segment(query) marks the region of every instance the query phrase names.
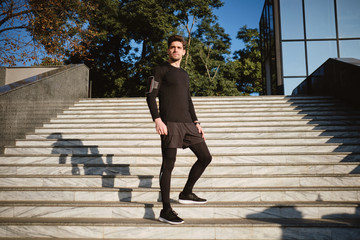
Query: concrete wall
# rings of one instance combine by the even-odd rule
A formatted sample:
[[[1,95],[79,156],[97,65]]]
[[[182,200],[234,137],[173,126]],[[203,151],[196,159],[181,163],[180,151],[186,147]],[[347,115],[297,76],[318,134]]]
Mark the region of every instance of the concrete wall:
[[[1,86],[5,85],[6,79],[6,68],[4,67],[0,67],[0,86]]]
[[[62,67],[7,67],[2,69],[4,69],[3,77],[6,78],[3,80],[3,84],[1,84],[2,82],[0,79],[0,86],[6,85],[9,84],[28,78],[44,73],[61,68]]]
[[[44,123],[80,98],[87,98],[89,85],[89,69],[84,65],[70,65],[57,69],[8,85],[0,87],[0,152],[4,151],[2,147],[14,144],[16,138],[23,138],[27,132],[33,131],[35,127],[39,127]]]

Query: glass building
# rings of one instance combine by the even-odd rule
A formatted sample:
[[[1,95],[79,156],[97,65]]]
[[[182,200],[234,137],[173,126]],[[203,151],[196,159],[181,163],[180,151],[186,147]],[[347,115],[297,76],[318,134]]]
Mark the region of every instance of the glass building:
[[[264,90],[263,95],[272,95],[281,94],[290,95],[292,90],[329,58],[346,58],[350,57],[360,59],[360,0],[265,0],[264,6],[260,22],[260,43],[262,55],[262,71]]]

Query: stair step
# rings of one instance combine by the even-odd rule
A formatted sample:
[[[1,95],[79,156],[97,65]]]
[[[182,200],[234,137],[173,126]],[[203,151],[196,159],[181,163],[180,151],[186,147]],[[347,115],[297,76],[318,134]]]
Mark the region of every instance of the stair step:
[[[307,122],[311,123],[313,121],[338,121],[342,120],[347,122],[358,121],[360,120],[360,116],[305,116],[297,114],[292,116],[270,116],[266,117],[260,116],[248,116],[226,117],[222,117],[222,122],[246,122],[251,121],[258,122],[265,121],[265,120],[270,122],[275,121],[301,121],[301,123]],[[115,117],[111,115],[93,116],[85,117],[81,116],[63,115],[58,117],[55,119],[50,119],[49,123],[108,123],[134,123],[133,119],[119,117]],[[147,116],[136,119],[136,123],[153,123],[151,119]],[[201,120],[202,123],[210,123],[216,121],[216,118],[212,117],[202,117]]]
[[[0,163],[7,164],[10,162],[16,164],[52,164],[57,163],[62,164],[66,163],[81,164],[94,164],[111,162],[114,164],[161,164],[161,154],[141,154],[137,153],[129,155],[127,154],[45,154],[37,153],[29,155],[25,154],[12,154],[0,155]],[[259,153],[232,154],[234,153],[212,154],[215,163],[225,164],[273,163],[277,164],[286,163],[320,163],[318,164],[328,163],[349,162],[356,163],[360,162],[360,153],[346,152],[331,152],[325,153],[321,152],[311,153],[306,152],[270,153],[257,152]],[[180,151],[181,154],[177,156],[177,163],[189,164],[193,164],[196,159],[192,153],[188,151]]]
[[[206,109],[215,109],[213,108],[222,109],[233,109],[231,110],[240,109],[244,109],[248,108],[256,110],[256,109],[265,107],[269,109],[276,108],[290,108],[294,109],[311,108],[326,108],[330,107],[341,108],[348,108],[348,105],[341,104],[334,102],[318,102],[302,103],[290,104],[285,102],[281,103],[281,102],[276,103],[254,102],[239,102],[227,104],[225,103],[218,104],[215,102],[208,102],[204,104],[200,104],[195,102],[194,104],[197,111],[200,111]],[[134,110],[134,111],[141,110],[149,110],[145,101],[143,104],[132,105],[108,104],[101,105],[97,104],[83,106],[78,104],[70,107],[66,110],[72,111],[73,110],[77,111],[82,110]]]
[[[5,163],[0,163],[0,175],[6,176],[13,175],[37,175],[40,173],[44,175],[73,175],[74,164],[76,166],[80,175],[97,175],[105,173],[112,175],[149,175],[158,176],[160,169],[160,161],[156,164],[115,164],[112,162],[104,162],[100,157],[97,161],[93,160],[90,164],[85,162],[70,160],[67,164],[63,163],[59,163],[59,159],[54,159],[53,163],[49,164],[19,164],[8,161]],[[258,163],[260,164],[252,163],[237,164],[231,163],[225,164],[211,163],[207,168],[203,175],[215,175],[221,173],[225,175],[248,174],[246,175],[269,174],[350,174],[356,174],[360,173],[360,168],[358,163],[328,163],[324,164],[318,163],[295,163],[291,164],[277,163],[270,164]],[[191,168],[191,163],[185,164],[179,159],[172,174],[177,175],[182,175],[186,176],[189,172]]]
[[[249,106],[235,109],[231,108],[206,108],[204,109],[200,108],[196,110],[198,114],[205,113],[238,113],[238,114],[247,112],[251,113],[256,112],[285,112],[283,113],[290,112],[297,112],[302,113],[312,111],[348,111],[352,109],[350,107],[334,106],[324,106],[316,107],[318,106],[310,107],[312,106],[306,107],[287,106],[281,107],[257,107],[257,105]],[[92,109],[76,110],[67,110],[63,111],[63,114],[123,114],[147,114],[150,116],[149,110],[145,108],[140,109],[106,109],[100,110],[96,109],[90,110]],[[354,113],[358,115],[360,112],[355,110]]]
[[[268,187],[264,188],[258,187],[252,188],[248,187],[240,188],[197,188],[193,190],[199,195],[214,202],[277,202],[284,201],[288,202],[323,201],[331,201],[356,202],[360,201],[360,187],[347,187],[342,186],[338,187]],[[81,188],[35,187],[8,187],[10,188],[0,187],[0,201],[21,201],[25,199],[28,201],[93,201],[106,202],[111,201],[130,202],[147,202],[151,200],[159,199],[159,188],[101,188],[91,188],[87,187]],[[178,199],[178,194],[183,189],[177,188],[172,188],[170,195],[171,199]]]
[[[338,102],[340,101],[332,97],[324,96],[309,96],[299,97],[277,96],[220,96],[222,97],[216,96],[217,97],[209,96],[200,97],[198,96],[193,96],[192,99],[193,103],[197,104],[200,103],[205,103],[214,102],[220,104],[226,102],[270,102],[287,102],[290,104],[300,102]],[[109,104],[114,103],[124,104],[145,103],[146,105],[146,97],[137,97],[135,98],[103,98],[79,99],[78,103],[96,103],[98,104],[105,103]]]
[[[314,130],[322,131],[326,132],[341,131],[360,131],[360,125],[352,126],[345,125],[343,126],[332,126],[310,125],[298,125],[290,126],[292,125],[264,126],[251,126],[227,127],[224,125],[220,125],[214,129],[214,127],[210,128],[204,127],[205,133],[221,133],[225,134],[230,133],[253,132],[253,133],[274,132],[292,132],[296,131],[301,132],[305,131],[306,132]],[[150,127],[144,127],[140,126],[135,128],[121,127],[109,127],[104,125],[101,127],[94,128],[85,126],[77,128],[65,127],[61,128],[41,128],[35,129],[35,133],[43,134],[47,133],[50,135],[56,133],[116,133],[139,134],[143,133],[146,134],[156,134],[154,126]]]
[[[260,203],[216,202],[212,202],[202,205],[187,205],[179,204],[174,201],[172,205],[182,218],[189,219],[199,218],[203,219],[210,218],[216,219],[227,218],[246,218],[248,219],[261,218],[271,219],[276,218],[287,218],[292,219],[296,218],[309,219],[353,219],[360,218],[359,206],[360,202],[347,203],[337,202],[308,202],[292,203],[276,202]],[[157,219],[162,208],[161,202],[135,203],[127,202],[46,202],[36,201],[6,202],[0,202],[1,218],[30,218],[34,217],[39,218],[113,218],[138,218]]]
[[[349,113],[349,111],[343,110],[311,111],[306,111],[293,110],[289,111],[246,111],[241,113],[241,114],[233,112],[217,112],[216,114],[203,112],[197,113],[197,117],[201,120],[205,118],[210,118],[214,120],[222,120],[222,118],[237,117],[241,116],[251,118],[258,117],[262,118],[271,117],[280,117],[284,116],[291,117],[307,117],[311,118],[322,117],[327,117],[336,115],[347,116],[354,118],[357,118],[360,114],[360,113]],[[113,119],[111,118],[127,119],[131,120],[135,119],[148,120],[150,119],[151,122],[151,116],[149,112],[139,113],[133,112],[135,113],[118,113],[110,112],[112,113],[101,112],[101,114],[97,114],[73,113],[62,113],[57,116],[58,119],[69,118],[92,118],[101,116],[103,119],[108,118]]]
[[[176,200],[187,179],[190,169],[196,158],[190,150],[178,150],[177,162],[173,172],[170,197],[173,207],[185,221],[184,225],[176,226],[161,223],[157,220],[162,206],[159,185],[159,174],[161,163],[160,139],[155,130],[145,98],[103,99],[81,99],[71,107],[26,135],[25,139],[17,139],[15,147],[5,147],[5,154],[0,155],[0,239],[123,239],[172,239],[176,240],[245,239],[250,240],[299,239],[308,240],[329,239],[348,240],[359,239],[360,233],[360,111],[330,97],[304,97],[260,96],[256,97],[193,97],[193,101],[204,130],[213,160],[195,186],[194,192],[210,201],[204,205],[182,205]]]
[[[160,144],[157,145],[132,147],[130,146],[103,146],[91,145],[60,147],[55,146],[53,147],[9,147],[5,148],[5,154],[27,154],[31,155],[38,154],[108,154],[134,154],[138,153],[143,154],[161,154]],[[277,145],[259,145],[237,146],[222,146],[210,145],[211,153],[222,154],[232,153],[233,154],[248,154],[261,152],[264,153],[272,153],[305,152],[311,153],[326,152],[348,152],[359,153],[360,145],[352,144],[340,144],[330,143],[328,144],[292,145],[285,145],[281,146]],[[188,149],[182,151],[178,151],[179,156],[180,155],[192,152]]]
[[[105,168],[101,168],[95,169],[96,175],[89,174],[85,168],[85,175],[77,175],[81,172],[78,167],[74,167],[70,170],[74,175],[61,176],[55,175],[15,175],[0,175],[1,182],[0,187],[7,187],[15,186],[24,187],[26,186],[31,187],[100,187],[131,188],[142,187],[144,188],[159,187],[159,180],[157,176],[151,175],[141,175],[137,176],[129,175],[101,175],[104,174],[113,174]],[[227,174],[222,176],[212,175],[205,175],[197,182],[196,186],[200,188],[215,188],[238,187],[270,187],[274,186],[281,187],[334,187],[347,186],[360,187],[359,174],[353,174],[349,175],[343,174],[321,174],[314,175],[310,174],[288,175],[280,174],[264,175],[233,175]],[[187,180],[187,175],[178,176],[173,174],[171,181],[171,187],[180,187],[184,186]]]
[[[293,109],[314,108],[323,108],[327,109],[329,106],[339,109],[347,109],[351,108],[348,105],[340,104],[336,102],[330,102],[326,101],[324,102],[305,102],[301,103],[275,102],[226,102],[218,103],[214,102],[202,103],[198,103],[194,102],[195,109],[201,111],[199,110],[214,109],[243,109],[250,108],[254,110],[265,107],[269,109],[276,108],[289,108]],[[148,110],[146,102],[142,103],[127,104],[115,103],[111,104],[107,103],[102,104],[100,103],[76,104],[66,109],[70,111],[89,110],[135,110],[133,111],[142,110]]]
[[[266,96],[196,96],[192,97],[194,102],[195,101],[209,101],[212,99],[216,101],[233,100],[237,101],[258,100],[260,101],[279,100],[293,101],[300,100],[335,100],[335,98],[330,96],[295,96],[273,95],[268,95]],[[130,97],[128,98],[91,98],[93,99],[83,98],[79,99],[79,102],[88,101],[102,102],[103,101],[112,102],[116,101],[127,102],[132,102],[145,101],[145,97]]]
[[[266,103],[268,104],[285,103],[289,104],[322,103],[339,103],[339,101],[334,99],[294,99],[294,100],[282,98],[283,99],[264,99],[266,98],[261,99],[241,97],[233,98],[222,99],[217,97],[218,98],[206,98],[192,97],[193,103],[197,105],[203,104],[210,105],[236,104],[242,103],[243,104],[262,104]],[[146,98],[141,98],[134,101],[124,101],[124,99],[82,99],[77,102],[73,105],[77,106],[98,106],[103,104],[107,105],[135,106],[137,105],[146,106]]]
[[[282,132],[250,132],[228,133],[224,134],[219,132],[210,133],[206,131],[206,140],[223,139],[252,139],[289,139],[296,138],[300,140],[303,139],[329,139],[331,143],[331,141],[337,141],[338,138],[360,138],[360,131],[322,131],[315,130],[311,131],[306,131],[298,132],[294,131]],[[48,134],[33,134],[29,133],[26,137],[26,140],[38,140],[53,139],[53,140],[60,139],[79,139],[83,140],[87,139],[98,140],[120,139],[133,140],[160,140],[159,136],[156,134],[154,129],[153,133],[135,133],[133,134],[121,133],[59,133],[61,132],[56,133],[50,132],[50,130]]]
[[[207,143],[209,147],[214,146],[228,146],[228,147],[244,145],[251,146],[257,146],[262,145],[266,146],[271,145],[300,145],[298,144],[310,145],[315,144],[315,145],[332,143],[347,144],[360,144],[360,138],[331,138],[327,137],[317,138],[305,138],[299,139],[294,138],[276,139],[272,138],[264,139],[252,139],[250,142],[249,139],[209,139],[207,136]],[[95,146],[93,145],[108,146],[152,146],[156,145],[157,147],[160,143],[158,136],[156,140],[148,139],[143,140],[135,139],[127,139],[123,140],[119,139],[108,139],[104,140],[96,139],[91,140],[69,139],[47,140],[19,140],[15,143],[17,147],[57,147],[80,146]]]
[[[206,128],[214,128],[227,126],[228,127],[236,127],[271,126],[299,126],[303,125],[316,126],[352,126],[356,128],[360,128],[360,120],[344,121],[338,120],[328,121],[311,121],[303,120],[297,121],[264,121],[234,122],[223,122],[225,121],[210,123],[212,122],[203,124]],[[150,128],[154,128],[154,123],[150,122],[146,123],[140,123],[136,122],[128,123],[105,123],[107,124],[101,123],[57,123],[43,124],[43,128],[81,128],[85,127],[90,128],[101,128],[105,127],[110,128]]]
[[[289,238],[296,239],[318,240],[319,239],[342,239],[353,240],[357,239],[360,234],[359,223],[356,219],[339,219],[335,220],[319,219],[218,219],[188,219],[185,224],[175,226],[167,225],[151,219],[96,219],[92,218],[84,219],[62,218],[64,219],[42,218],[21,218],[19,219],[2,219],[2,223],[0,223],[0,231],[4,237],[44,237],[42,236],[57,238],[60,236],[64,238],[109,239],[119,238],[124,239],[159,239],[179,239],[179,235],[183,239],[245,239],[249,240],[270,239],[285,239]]]

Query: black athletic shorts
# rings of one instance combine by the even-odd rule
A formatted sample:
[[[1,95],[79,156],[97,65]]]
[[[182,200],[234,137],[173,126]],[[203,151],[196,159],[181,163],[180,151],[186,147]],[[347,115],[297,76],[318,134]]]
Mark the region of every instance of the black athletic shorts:
[[[167,122],[166,125],[167,125],[168,135],[161,135],[161,146],[164,148],[184,148],[184,149],[192,145],[204,142],[204,140],[202,137],[201,133],[199,133],[197,128],[195,124],[193,123],[171,122]]]

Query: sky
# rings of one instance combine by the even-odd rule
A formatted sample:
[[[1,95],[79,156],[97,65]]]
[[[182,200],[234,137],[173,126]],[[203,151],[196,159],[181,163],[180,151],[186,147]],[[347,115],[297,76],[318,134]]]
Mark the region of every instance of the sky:
[[[225,33],[229,34],[231,39],[231,52],[233,52],[243,48],[245,46],[241,40],[236,39],[237,33],[242,26],[246,25],[250,28],[255,28],[259,29],[259,23],[261,15],[265,0],[221,0],[224,2],[224,6],[218,9],[214,9],[214,14],[218,16],[218,20],[221,27],[225,28]]]

